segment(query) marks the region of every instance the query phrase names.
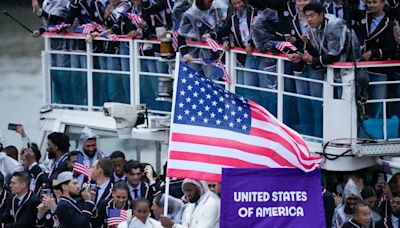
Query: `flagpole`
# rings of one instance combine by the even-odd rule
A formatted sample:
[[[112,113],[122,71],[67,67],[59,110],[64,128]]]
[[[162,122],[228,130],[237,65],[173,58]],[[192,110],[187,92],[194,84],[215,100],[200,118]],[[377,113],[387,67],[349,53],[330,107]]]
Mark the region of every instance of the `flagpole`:
[[[176,52],[175,65],[174,80],[173,93],[172,102],[171,115],[171,119],[169,143],[168,145],[171,145],[171,137],[173,125],[175,108],[175,103],[177,88],[177,84],[180,66],[180,51]],[[164,208],[163,215],[166,216],[168,215],[168,201],[169,195],[170,179],[167,174],[168,172],[168,164],[167,162],[166,177],[165,193],[164,198]],[[168,149],[168,160],[170,156],[170,149]]]
[[[166,177],[165,193],[164,196],[164,202],[163,215],[166,216],[168,215],[168,202],[169,194],[170,178],[168,177]]]

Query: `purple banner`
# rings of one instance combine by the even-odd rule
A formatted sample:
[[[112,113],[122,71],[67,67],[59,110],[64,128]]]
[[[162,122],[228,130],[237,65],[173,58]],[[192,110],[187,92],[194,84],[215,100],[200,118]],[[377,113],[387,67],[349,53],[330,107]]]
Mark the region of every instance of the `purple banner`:
[[[254,228],[277,227],[325,227],[325,218],[321,187],[320,170],[316,170],[306,173],[298,169],[289,168],[251,169],[235,169],[222,169],[221,215],[221,227],[250,227]]]

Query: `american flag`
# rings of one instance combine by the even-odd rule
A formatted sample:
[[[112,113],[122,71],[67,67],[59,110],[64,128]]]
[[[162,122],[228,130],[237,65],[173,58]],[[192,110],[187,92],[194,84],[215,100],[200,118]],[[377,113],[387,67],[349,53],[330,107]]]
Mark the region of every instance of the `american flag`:
[[[79,154],[77,155],[77,159],[74,165],[73,172],[77,173],[82,174],[88,178],[89,179],[91,179],[92,173],[92,172],[89,166],[85,163],[83,155]]]
[[[119,39],[118,35],[114,34],[102,34],[101,36],[105,38],[111,39],[113,42],[117,42]]]
[[[179,34],[177,30],[173,30],[172,33],[172,43],[173,47],[177,52],[178,48],[178,38]]]
[[[66,28],[70,27],[71,25],[72,24],[67,24],[61,23],[63,24],[53,25],[55,26],[50,26],[46,29],[50,32],[59,32]]]
[[[173,107],[173,122],[171,126],[171,135],[169,147],[168,169],[167,173],[168,177],[190,178],[199,180],[220,181],[222,168],[264,167],[297,167],[305,171],[310,171],[318,167],[320,162],[320,156],[311,156],[305,143],[300,135],[280,122],[264,108],[250,100],[244,98],[225,90],[211,80],[199,74],[185,64],[180,63],[177,81],[177,87],[174,92],[176,97]]]
[[[104,29],[101,25],[96,23],[97,22],[93,22],[85,24],[84,24],[79,27],[83,29],[82,33],[85,34],[89,34],[94,31],[97,30],[99,32],[105,31],[104,30]]]
[[[218,78],[218,79],[221,78],[230,84],[231,82],[230,77],[225,67],[225,66],[221,60],[222,59],[219,59],[214,62],[210,59],[205,59],[201,58],[197,60],[199,64],[206,65],[214,66],[222,70],[223,74],[221,74],[218,72],[214,72],[214,76]]]
[[[108,215],[107,222],[108,226],[117,226],[121,223],[128,220],[127,210],[113,209],[108,209]]]
[[[285,49],[288,48],[293,51],[297,51],[297,49],[292,43],[284,41],[271,41],[272,44],[280,51],[284,52]]]
[[[205,40],[208,45],[209,46],[210,46],[213,52],[217,52],[219,47],[218,43],[214,40],[211,38],[206,38]]]
[[[139,25],[142,21],[143,19],[139,16],[133,13],[122,13],[122,15],[128,17],[128,19],[130,19],[134,24]]]

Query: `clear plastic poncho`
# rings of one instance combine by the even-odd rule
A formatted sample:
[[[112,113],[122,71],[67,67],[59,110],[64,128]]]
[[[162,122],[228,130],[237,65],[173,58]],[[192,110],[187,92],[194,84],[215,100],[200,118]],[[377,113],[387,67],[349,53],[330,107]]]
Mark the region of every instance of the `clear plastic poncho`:
[[[350,195],[358,197],[361,201],[362,199],[362,197],[360,192],[358,188],[352,179],[349,179],[346,184],[344,188],[343,195],[343,199],[345,203],[347,199]]]
[[[193,0],[176,0],[174,5],[172,14],[173,26],[175,30],[179,30],[179,27],[184,14],[193,4]]]
[[[345,21],[330,14],[325,14],[325,26],[320,33],[318,28],[310,28],[308,32],[309,39],[312,46],[318,51],[320,55],[323,53],[327,55],[335,56],[340,55],[345,47],[347,28]]]
[[[167,216],[172,219],[175,223],[177,222],[179,223],[181,219],[181,215],[182,211],[183,203],[182,201],[171,196],[168,196],[168,212]],[[167,195],[163,194],[160,199],[159,206],[162,208],[164,208],[165,196]]]
[[[180,35],[184,36],[185,38],[190,39],[197,41],[202,41],[202,35],[209,33],[216,30],[221,26],[222,26],[227,16],[227,12],[228,6],[221,0],[214,0],[209,10],[202,11],[197,7],[195,3],[184,13],[181,23],[180,28]]]
[[[84,151],[84,146],[85,142],[89,139],[96,139],[97,142],[99,138],[99,137],[93,130],[87,127],[86,127],[82,130],[79,142],[78,150],[82,152]]]
[[[68,13],[68,9],[67,6],[69,5],[69,1],[67,0],[44,0],[42,5],[43,7],[43,11],[47,12],[50,15],[54,15],[62,18],[66,18]]]
[[[270,41],[275,39],[275,33],[276,29],[274,25],[279,22],[277,11],[268,8],[258,12],[257,16],[251,26],[251,37],[256,48],[261,52],[270,51],[273,46]]]

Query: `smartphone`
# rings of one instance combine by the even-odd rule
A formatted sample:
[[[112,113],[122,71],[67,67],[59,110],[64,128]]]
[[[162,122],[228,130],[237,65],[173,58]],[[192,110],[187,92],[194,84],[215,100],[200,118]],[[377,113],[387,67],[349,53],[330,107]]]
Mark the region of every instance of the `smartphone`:
[[[14,130],[14,131],[18,128],[16,127],[20,124],[9,123],[8,126],[8,130]]]
[[[96,184],[90,184],[90,191],[92,191],[96,192],[96,188],[97,188]]]
[[[51,197],[52,191],[51,193],[51,189],[43,189],[42,192],[42,194],[48,196],[46,197]]]

